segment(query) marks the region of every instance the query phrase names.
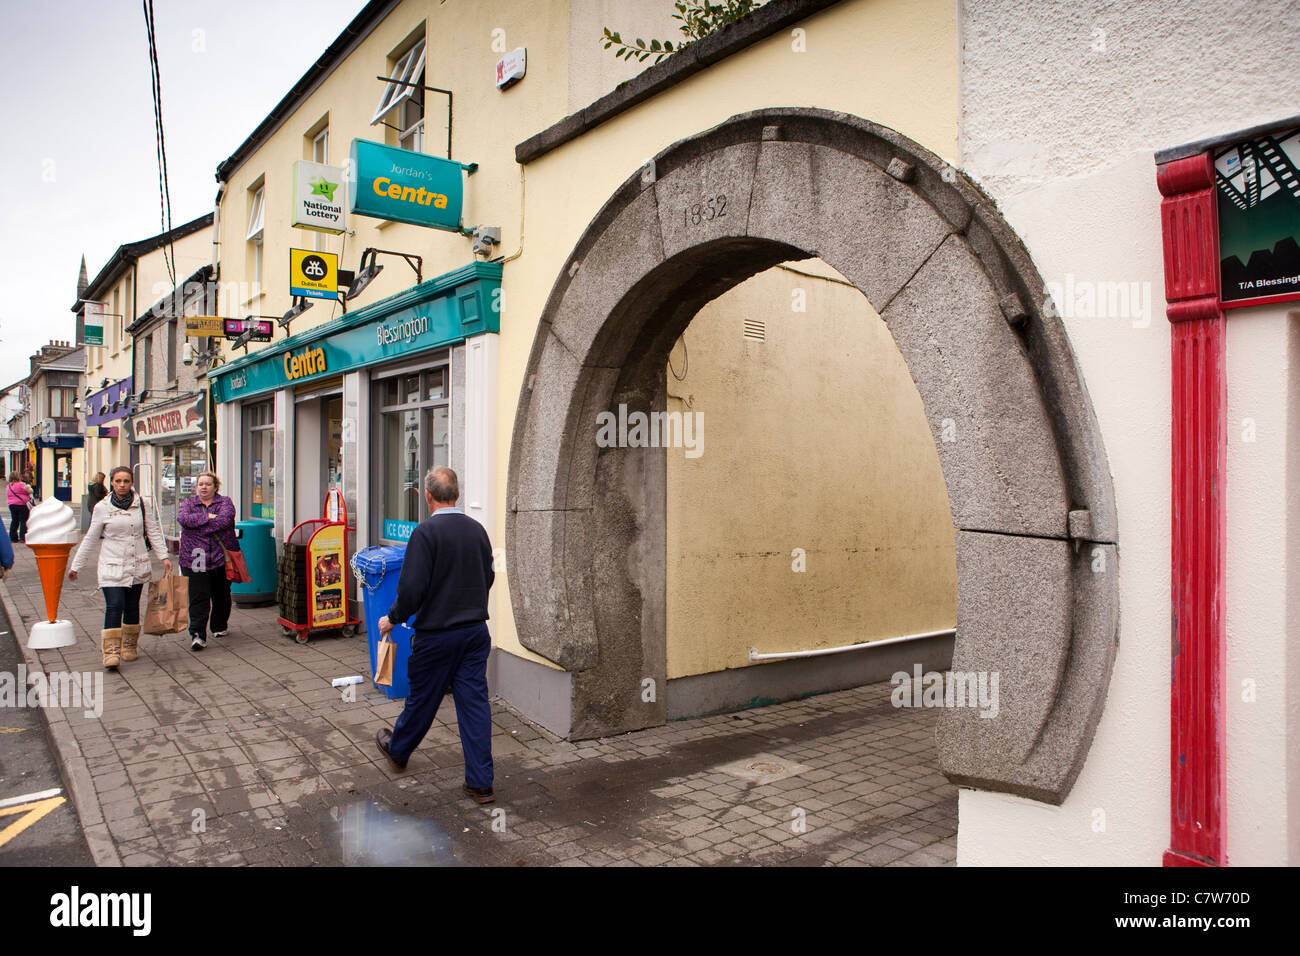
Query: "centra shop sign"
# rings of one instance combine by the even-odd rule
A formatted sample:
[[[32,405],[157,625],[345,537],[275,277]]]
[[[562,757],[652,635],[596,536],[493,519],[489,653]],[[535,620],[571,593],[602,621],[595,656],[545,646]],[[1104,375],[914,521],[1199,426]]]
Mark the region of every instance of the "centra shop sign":
[[[291,381],[299,378],[318,374],[327,370],[327,359],[323,348],[318,347],[313,349],[308,349],[296,354],[286,354],[284,358],[284,367],[286,378]]]
[[[362,140],[353,140],[351,147],[351,167],[355,172],[350,185],[351,212],[376,218],[462,232],[463,170],[473,171],[475,166]]]

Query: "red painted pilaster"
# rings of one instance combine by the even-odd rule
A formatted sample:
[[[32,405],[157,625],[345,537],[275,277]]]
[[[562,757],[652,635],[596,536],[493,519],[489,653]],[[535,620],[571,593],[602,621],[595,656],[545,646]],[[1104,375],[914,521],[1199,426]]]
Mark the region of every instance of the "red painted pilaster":
[[[1172,329],[1172,504],[1171,777],[1171,838],[1162,862],[1167,866],[1226,865],[1225,636],[1224,632],[1226,428],[1225,323],[1220,302],[1216,203],[1212,159],[1205,153],[1159,166],[1157,180],[1161,192],[1167,313]]]

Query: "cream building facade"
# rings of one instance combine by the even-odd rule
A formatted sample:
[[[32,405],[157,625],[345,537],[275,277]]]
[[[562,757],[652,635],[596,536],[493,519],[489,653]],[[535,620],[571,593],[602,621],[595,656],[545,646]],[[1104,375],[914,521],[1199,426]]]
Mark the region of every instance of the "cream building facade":
[[[1169,674],[1171,373],[1156,151],[1287,119],[1296,100],[1293,35],[1244,30],[1207,4],[1179,4],[1222,63],[1255,62],[1249,101],[1184,96],[1211,83],[1165,44],[1153,10],[1047,5],[1055,58],[1043,59],[1037,4],[773,0],[752,18],[635,77],[597,43],[602,26],[663,38],[674,25],[638,4],[372,3],[218,172],[215,266],[220,315],[285,317],[268,345],[232,352],[209,371],[219,435],[216,465],[245,517],[271,517],[280,543],[333,486],[343,489],[359,547],[396,542],[420,514],[413,484],[430,464],[448,462],[461,473],[465,505],[503,550],[492,605],[494,688],[527,715],[568,737],[595,736],[924,669],[1001,676],[999,712],[953,709],[940,715],[940,768],[960,785],[959,863],[1158,864],[1172,843]],[[1228,322],[1227,420],[1265,422],[1271,439],[1228,446],[1227,583],[1226,853],[1209,862],[1293,863],[1300,858],[1300,774],[1286,637],[1297,607],[1294,473],[1295,309],[1284,303],[1237,311]],[[320,238],[289,226],[293,162],[342,166],[355,138],[467,164],[462,233],[351,215],[342,235]],[[323,300],[293,316],[289,249],[338,254],[340,270],[385,267],[344,309]],[[648,444],[625,425],[633,413],[690,419],[692,442]],[[493,82],[497,60],[525,47],[528,72],[507,90]],[[1101,283],[1135,289],[1117,315],[1096,312]],[[500,242],[475,249],[473,226],[499,228]],[[836,652],[760,663],[753,652]],[[1068,105],[1091,96],[1096,129]],[[1087,81],[1056,68],[1082,64]]]
[[[156,236],[121,245],[84,289],[79,289],[74,309],[80,340],[88,314],[93,324],[98,313],[102,318],[101,344],[85,345],[85,390],[79,398],[84,406],[87,426],[83,481],[86,485],[98,471],[106,474],[119,465],[133,466],[140,460],[125,432],[124,421],[140,403],[139,388],[132,373],[136,344],[130,329],[151,311],[152,306],[176,285],[168,271],[168,261],[173,261],[176,277],[189,276],[211,259],[210,213]],[[162,344],[178,356],[183,346],[183,337]]]

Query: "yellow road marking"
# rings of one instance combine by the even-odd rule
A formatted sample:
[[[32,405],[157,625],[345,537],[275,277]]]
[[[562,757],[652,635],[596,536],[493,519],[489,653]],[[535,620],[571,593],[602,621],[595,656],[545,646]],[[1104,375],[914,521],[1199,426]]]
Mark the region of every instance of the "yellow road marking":
[[[23,813],[25,814],[0,832],[0,847],[4,847],[9,841],[23,832],[66,801],[66,797],[58,796],[52,798],[8,807],[0,808],[0,817]]]
[[[17,733],[24,732],[27,728],[9,727],[0,727],[0,734]]]

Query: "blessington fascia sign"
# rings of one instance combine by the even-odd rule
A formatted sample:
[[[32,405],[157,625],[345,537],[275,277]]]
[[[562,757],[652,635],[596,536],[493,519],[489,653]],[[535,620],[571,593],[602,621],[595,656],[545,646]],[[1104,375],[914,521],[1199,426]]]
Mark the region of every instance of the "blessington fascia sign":
[[[463,171],[473,168],[451,160],[357,139],[351,145],[350,211],[355,214],[458,232],[462,232]]]
[[[470,336],[499,331],[500,264],[478,262],[429,281],[325,325],[319,326],[210,371],[213,399],[219,403],[243,399],[397,358],[462,341]]]

